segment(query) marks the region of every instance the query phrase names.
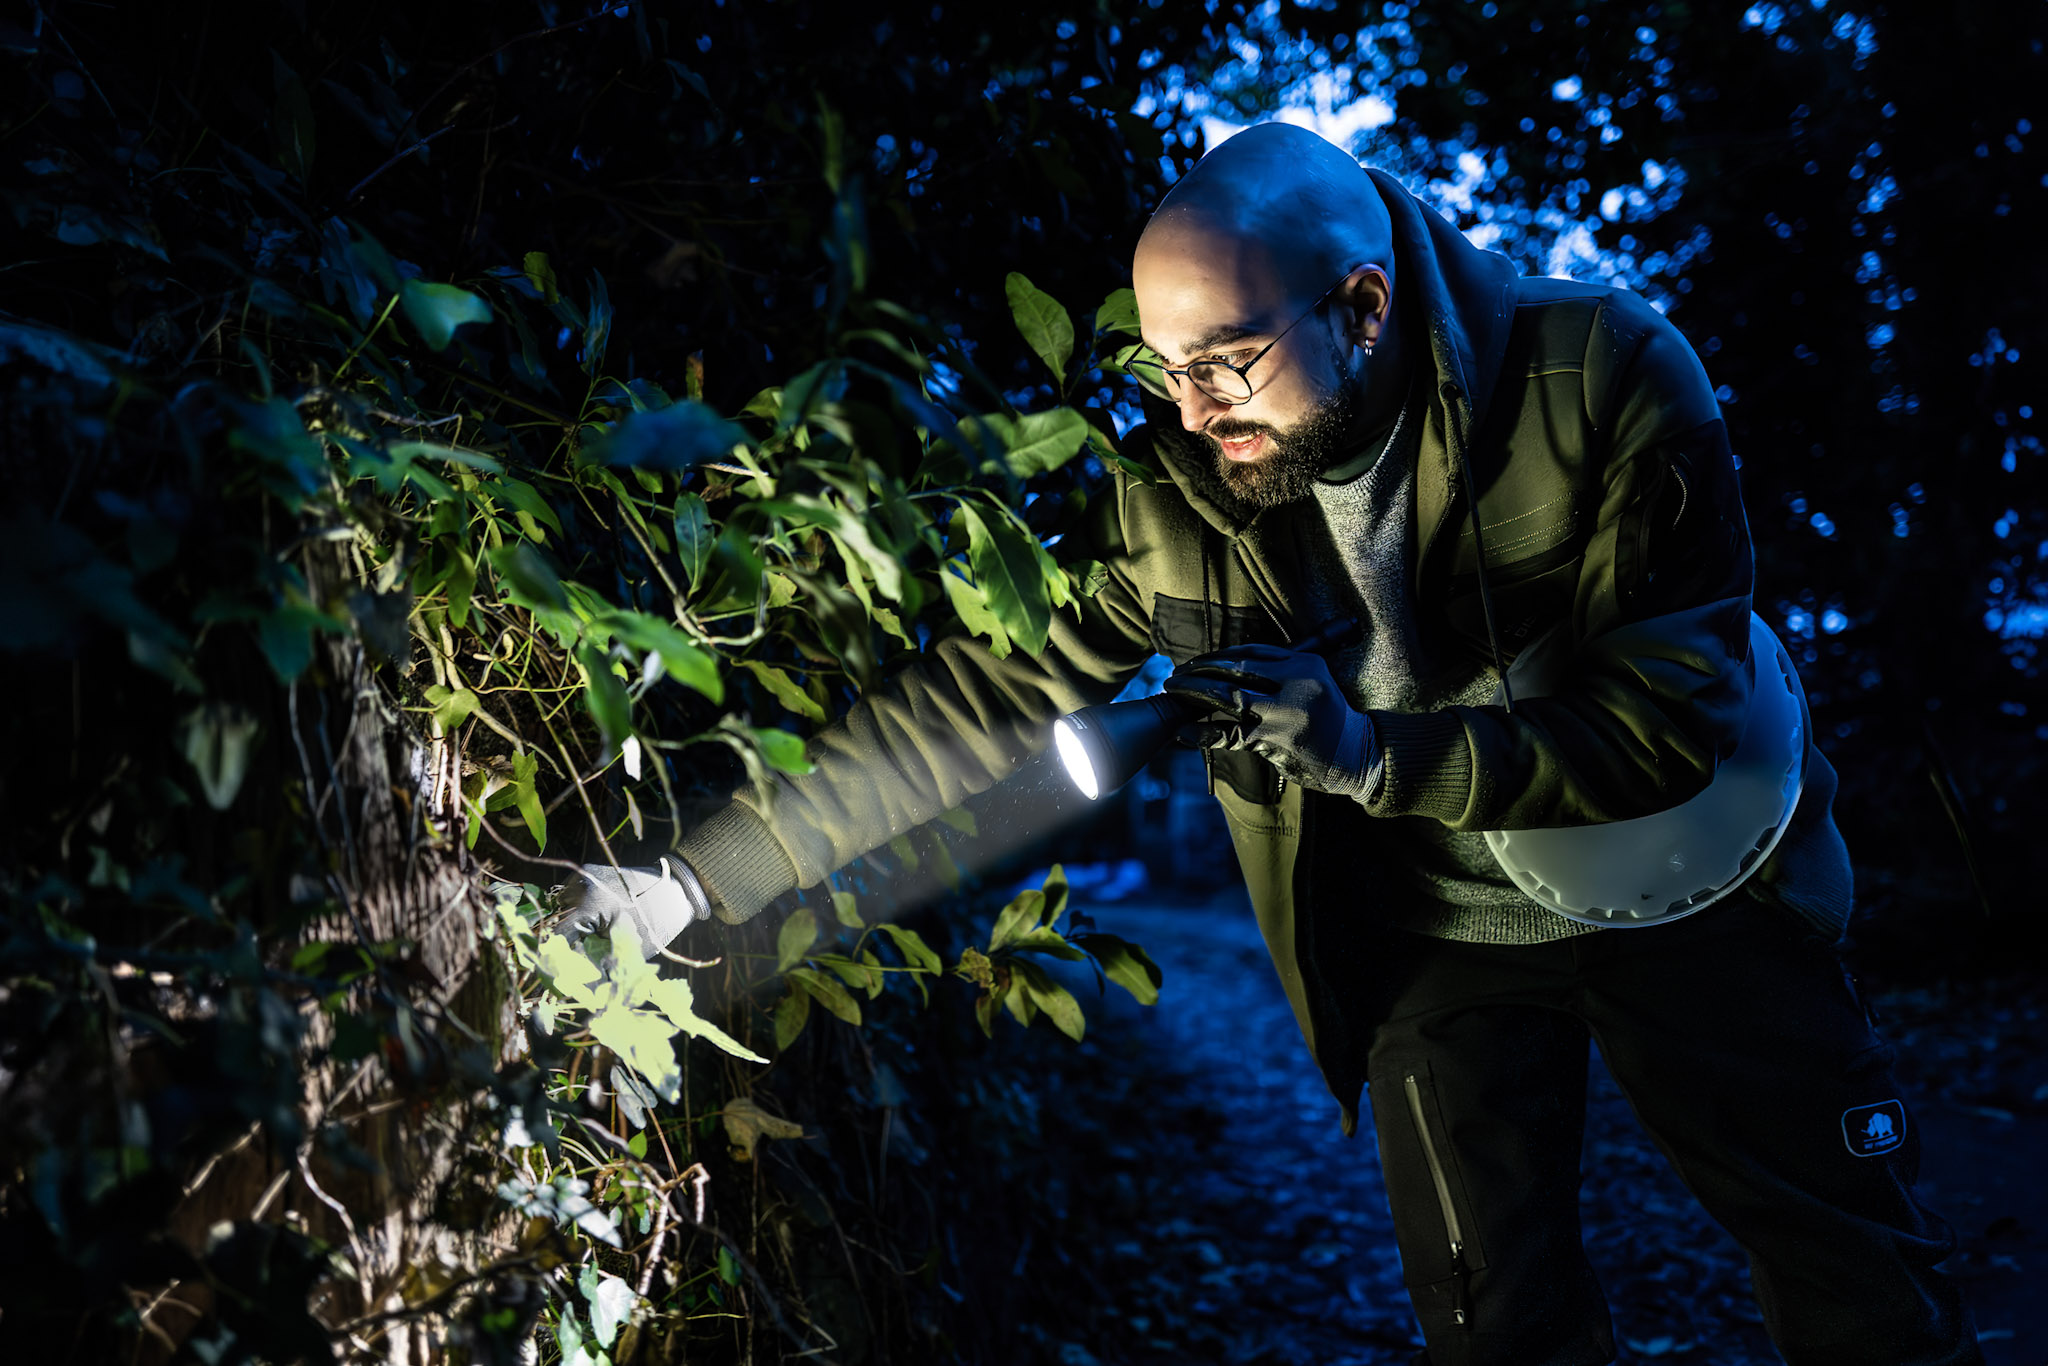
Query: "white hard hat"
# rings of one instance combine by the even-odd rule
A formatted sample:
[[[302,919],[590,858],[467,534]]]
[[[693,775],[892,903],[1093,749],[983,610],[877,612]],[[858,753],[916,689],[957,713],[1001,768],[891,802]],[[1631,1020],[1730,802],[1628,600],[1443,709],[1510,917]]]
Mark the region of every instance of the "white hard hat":
[[[1802,789],[1807,736],[1806,699],[1789,655],[1764,621],[1752,613],[1750,627],[1751,702],[1738,748],[1718,765],[1710,785],[1696,797],[1662,812],[1631,820],[1572,827],[1484,832],[1498,864],[1524,893],[1552,911],[1573,920],[1610,928],[1663,923],[1701,910],[1735,890],[1772,852],[1788,825]],[[1558,631],[1522,651],[1508,672],[1516,698],[1554,692],[1560,670],[1569,664],[1568,640]]]

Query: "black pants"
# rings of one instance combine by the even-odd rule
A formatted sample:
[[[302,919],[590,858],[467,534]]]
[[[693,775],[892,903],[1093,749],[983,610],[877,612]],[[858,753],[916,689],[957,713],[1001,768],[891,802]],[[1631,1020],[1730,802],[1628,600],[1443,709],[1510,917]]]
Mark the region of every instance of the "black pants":
[[[1589,1033],[1635,1112],[1698,1199],[1747,1251],[1766,1327],[1790,1366],[1931,1366],[1982,1361],[1956,1287],[1933,1267],[1951,1251],[1952,1232],[1913,1199],[1919,1134],[1890,1077],[1891,1050],[1876,1037],[1835,953],[1787,915],[1740,895],[1672,925],[1608,931],[1537,946],[1481,946],[1392,933],[1368,1068],[1371,1102],[1404,1271],[1433,1366],[1599,1366],[1615,1356],[1607,1308],[1581,1245],[1578,1204]]]

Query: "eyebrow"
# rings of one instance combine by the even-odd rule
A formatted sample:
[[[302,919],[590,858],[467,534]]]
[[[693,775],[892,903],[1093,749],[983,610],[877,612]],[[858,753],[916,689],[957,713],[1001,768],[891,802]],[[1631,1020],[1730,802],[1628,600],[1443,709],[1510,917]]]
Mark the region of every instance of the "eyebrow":
[[[1263,336],[1269,329],[1241,323],[1234,323],[1217,326],[1193,338],[1184,345],[1182,355],[1197,356],[1225,345]],[[1140,341],[1156,353],[1165,356],[1165,351],[1140,335]]]

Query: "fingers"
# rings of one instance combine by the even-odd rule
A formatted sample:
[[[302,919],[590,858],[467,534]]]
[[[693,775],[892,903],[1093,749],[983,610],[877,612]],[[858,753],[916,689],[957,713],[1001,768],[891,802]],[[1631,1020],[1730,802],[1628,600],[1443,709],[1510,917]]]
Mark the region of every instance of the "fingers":
[[[1298,652],[1287,647],[1262,643],[1247,643],[1230,647],[1197,657],[1189,664],[1203,664],[1214,661],[1280,662],[1290,659]]]

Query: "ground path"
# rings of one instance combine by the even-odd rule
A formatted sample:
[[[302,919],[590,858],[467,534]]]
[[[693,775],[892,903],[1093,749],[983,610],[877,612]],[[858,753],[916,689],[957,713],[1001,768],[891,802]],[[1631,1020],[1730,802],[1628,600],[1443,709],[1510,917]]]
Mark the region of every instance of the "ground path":
[[[1369,1126],[1348,1142],[1337,1133],[1336,1110],[1306,1054],[1247,907],[1231,900],[1195,907],[1136,902],[1087,907],[1098,928],[1141,942],[1165,970],[1168,991],[1158,1009],[1141,1010],[1120,995],[1089,1001],[1090,1039],[1071,1072],[1049,1079],[1048,1129],[1077,1145],[1076,1184],[1066,1195],[1077,1232],[1106,1244],[1105,1312],[1089,1342],[1067,1343],[1059,1360],[1078,1366],[1202,1361],[1370,1366],[1410,1361],[1418,1345],[1403,1291]],[[1613,1309],[1624,1362],[1667,1361],[1733,1366],[1776,1362],[1751,1300],[1741,1252],[1698,1208],[1647,1138],[1595,1058],[1586,1147],[1585,1238]],[[2011,1256],[1976,1269],[1991,1366],[2040,1366],[2021,1265]],[[1948,1201],[1966,1201],[2019,1162],[1970,1166],[1956,1158],[1955,1112],[1944,1109],[1928,1130]]]

